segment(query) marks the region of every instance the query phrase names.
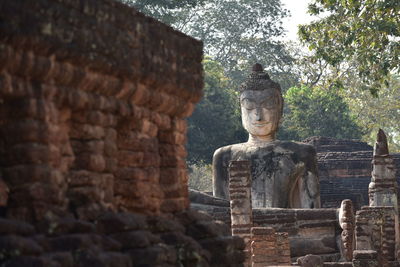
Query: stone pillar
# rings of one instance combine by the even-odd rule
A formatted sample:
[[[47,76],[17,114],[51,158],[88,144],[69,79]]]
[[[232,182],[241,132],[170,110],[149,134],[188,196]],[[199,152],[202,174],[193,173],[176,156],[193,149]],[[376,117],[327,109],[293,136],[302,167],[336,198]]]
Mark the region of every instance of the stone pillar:
[[[372,163],[373,166],[371,182],[369,185],[369,207],[389,206],[394,208],[395,231],[396,249],[397,251],[399,249],[400,235],[399,226],[398,203],[398,198],[397,194],[398,188],[396,177],[396,170],[393,158],[389,153],[387,142],[387,138],[384,132],[380,128],[377,135],[377,140],[374,147],[374,151]]]
[[[284,266],[291,265],[290,250],[288,234],[284,232],[278,233],[271,227],[251,227],[251,259],[252,267],[277,266]]]
[[[375,250],[378,254],[377,259],[379,262],[381,267],[387,266],[388,261],[395,261],[395,215],[393,207],[363,207],[362,210],[357,211],[356,220],[356,251],[364,251]]]
[[[342,201],[340,210],[339,211],[339,224],[343,230],[341,234],[341,241],[343,247],[342,256],[346,261],[351,261],[353,257],[354,242],[355,220],[352,201],[348,199]]]
[[[277,254],[278,258],[277,259],[277,265],[291,265],[291,256],[290,251],[289,236],[287,232],[278,232],[280,233],[276,233],[277,247]]]
[[[67,145],[66,135],[64,125],[68,115],[63,114],[58,108],[56,102],[58,95],[58,87],[43,82],[39,79],[32,81],[33,71],[37,71],[37,77],[47,76],[52,79],[55,72],[55,67],[49,59],[38,56],[3,45],[0,52],[7,60],[2,60],[2,67],[9,69],[1,72],[0,77],[1,82],[0,91],[0,163],[3,180],[9,190],[9,197],[7,207],[7,217],[34,222],[43,220],[44,216],[51,216],[63,214],[68,204],[66,196],[67,183],[65,177],[65,171],[62,167],[65,158],[73,158],[69,149],[64,149]]]
[[[278,260],[277,241],[277,237],[275,231],[272,227],[251,227],[251,259],[252,267],[260,267],[272,265],[276,265]]]
[[[231,161],[229,167],[229,190],[230,198],[231,220],[232,235],[243,238],[246,245],[245,248],[246,258],[245,265],[250,266],[250,230],[253,224],[251,198],[251,182],[250,161]]]
[[[352,262],[353,266],[354,267],[380,267],[380,266],[377,259],[378,259],[378,254],[376,251],[372,250],[357,250],[355,251],[354,252],[354,257]]]

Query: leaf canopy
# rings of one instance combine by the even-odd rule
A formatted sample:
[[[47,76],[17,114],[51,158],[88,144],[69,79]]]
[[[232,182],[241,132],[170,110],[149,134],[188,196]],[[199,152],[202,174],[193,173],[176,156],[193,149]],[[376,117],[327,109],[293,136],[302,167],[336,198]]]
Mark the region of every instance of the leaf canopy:
[[[314,0],[309,6],[309,13],[321,18],[307,25],[301,25],[299,28],[299,35],[301,40],[308,44],[309,48],[315,51],[317,57],[322,58],[332,66],[336,66],[341,63],[347,61],[357,61],[357,73],[364,83],[364,88],[369,89],[371,93],[376,95],[379,89],[388,85],[388,76],[390,72],[399,72],[400,56],[400,1],[396,0]]]

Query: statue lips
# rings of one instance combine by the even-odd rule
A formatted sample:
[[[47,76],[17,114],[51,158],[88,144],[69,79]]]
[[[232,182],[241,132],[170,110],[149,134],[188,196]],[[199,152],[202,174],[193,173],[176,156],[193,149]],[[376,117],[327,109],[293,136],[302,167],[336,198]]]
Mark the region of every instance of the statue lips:
[[[271,122],[263,122],[261,123],[253,123],[252,125],[256,127],[262,127],[267,125]]]

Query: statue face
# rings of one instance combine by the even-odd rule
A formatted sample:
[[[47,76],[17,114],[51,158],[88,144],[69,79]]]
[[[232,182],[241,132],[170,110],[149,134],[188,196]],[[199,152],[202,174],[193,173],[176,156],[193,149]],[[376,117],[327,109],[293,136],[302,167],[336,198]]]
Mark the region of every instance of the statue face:
[[[267,90],[257,91],[247,90],[242,93],[240,97],[242,121],[243,126],[251,135],[256,136],[271,136],[275,139],[275,134],[278,128],[279,121],[281,117],[281,105],[279,97],[276,90]]]

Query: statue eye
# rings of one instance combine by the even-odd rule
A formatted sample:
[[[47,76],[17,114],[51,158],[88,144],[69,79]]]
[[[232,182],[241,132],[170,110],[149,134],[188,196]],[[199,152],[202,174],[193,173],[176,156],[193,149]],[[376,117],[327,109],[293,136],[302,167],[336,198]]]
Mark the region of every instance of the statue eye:
[[[277,104],[277,102],[275,98],[269,98],[271,99],[267,99],[262,102],[260,106],[264,108],[271,109],[275,108]]]
[[[244,99],[241,101],[241,105],[245,108],[249,110],[254,109],[256,108],[256,104],[255,102],[248,99]]]

